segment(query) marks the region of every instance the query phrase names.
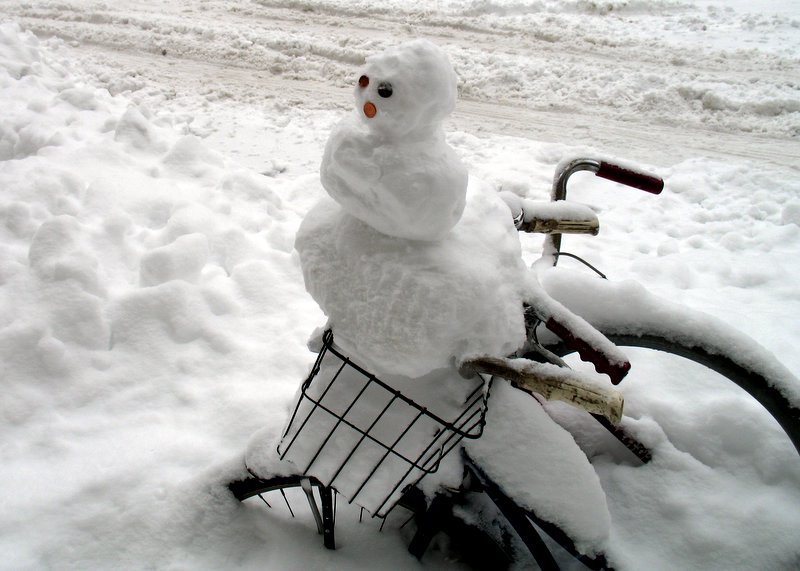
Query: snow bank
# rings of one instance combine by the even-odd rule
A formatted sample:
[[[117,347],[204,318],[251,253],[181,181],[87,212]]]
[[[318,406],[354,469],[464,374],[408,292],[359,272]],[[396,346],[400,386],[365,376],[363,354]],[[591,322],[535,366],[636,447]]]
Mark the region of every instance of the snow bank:
[[[284,208],[268,178],[236,167],[194,137],[186,137],[144,107],[97,87],[79,71],[59,62],[57,41],[42,42],[12,23],[0,25],[0,187],[4,188],[0,202],[0,352],[5,397],[0,400],[0,430],[4,434],[2,474],[4,515],[0,527],[6,568],[140,566],[220,567],[212,545],[248,531],[223,483],[236,470],[206,469],[234,455],[266,415],[280,417],[308,363],[303,341],[318,315],[312,301],[306,301],[299,269],[290,252],[299,216]],[[268,333],[280,330],[287,347],[270,346]],[[195,542],[197,521],[204,521],[203,546]]]
[[[577,114],[592,125],[598,117],[639,126],[652,125],[720,131],[742,135],[756,133],[783,138],[797,136],[799,95],[792,72],[797,66],[799,16],[790,1],[775,0],[755,6],[741,2],[655,0],[503,0],[476,2],[467,0],[408,2],[389,0],[380,4],[350,0],[299,0],[277,3],[265,0],[244,5],[228,0],[218,0],[212,7],[195,0],[179,6],[148,3],[132,6],[63,3],[44,11],[28,3],[5,7],[6,13],[45,34],[88,44],[112,45],[120,50],[162,55],[166,75],[182,75],[182,67],[203,62],[218,63],[204,71],[213,80],[198,82],[194,92],[216,91],[215,97],[243,99],[258,105],[266,88],[284,97],[282,86],[268,86],[276,78],[299,79],[311,82],[307,91],[297,96],[305,107],[318,106],[337,92],[326,87],[350,88],[365,57],[390,45],[422,36],[439,42],[448,52],[460,78],[459,91],[467,99],[510,104],[522,109]],[[149,69],[110,69],[101,72],[112,77],[113,90],[146,90]],[[553,131],[551,140],[598,141],[599,134]],[[252,84],[231,89],[231,66],[246,68]],[[514,124],[500,126],[508,133]]]

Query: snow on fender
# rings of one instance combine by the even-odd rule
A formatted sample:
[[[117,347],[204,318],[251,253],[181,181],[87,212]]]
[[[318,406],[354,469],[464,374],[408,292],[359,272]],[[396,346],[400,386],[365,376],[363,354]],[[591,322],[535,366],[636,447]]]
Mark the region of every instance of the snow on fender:
[[[558,526],[572,538],[578,549],[587,554],[602,552],[609,537],[611,523],[605,494],[595,471],[571,435],[552,420],[534,398],[520,398],[520,393],[503,380],[495,379],[483,437],[477,440],[464,442],[467,452],[498,485],[521,506],[532,510],[540,517]]]

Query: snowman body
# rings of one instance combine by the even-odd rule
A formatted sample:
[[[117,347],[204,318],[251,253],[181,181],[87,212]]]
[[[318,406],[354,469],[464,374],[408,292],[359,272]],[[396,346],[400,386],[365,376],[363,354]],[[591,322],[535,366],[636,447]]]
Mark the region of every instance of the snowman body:
[[[417,377],[449,366],[467,354],[508,354],[525,340],[521,295],[526,272],[520,256],[520,245],[507,208],[496,192],[477,182],[469,184],[466,168],[445,139],[442,122],[455,107],[458,80],[445,54],[431,42],[416,40],[368,58],[354,92],[354,111],[335,127],[327,143],[321,166],[321,182],[331,198],[323,200],[305,218],[296,240],[307,288],[326,314],[339,345],[377,373]]]
[[[519,240],[506,205],[493,191],[476,182],[469,186],[465,208],[459,221],[443,238],[433,241],[412,240],[384,234],[351,215],[332,199],[323,199],[307,215],[300,227],[295,246],[300,255],[306,287],[326,314],[339,346],[377,375],[398,374],[413,378],[422,376],[433,370],[450,367],[470,355],[506,355],[515,351],[525,340],[522,300],[525,268],[521,258]]]

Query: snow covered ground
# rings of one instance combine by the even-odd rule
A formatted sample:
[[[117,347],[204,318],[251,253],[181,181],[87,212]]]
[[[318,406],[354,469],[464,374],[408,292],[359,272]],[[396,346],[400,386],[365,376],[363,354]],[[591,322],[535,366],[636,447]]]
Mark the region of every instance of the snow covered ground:
[[[301,218],[322,194],[317,172],[329,130],[349,108],[353,83],[362,58],[404,38],[427,37],[447,50],[459,76],[461,99],[446,129],[473,177],[532,198],[546,198],[554,166],[564,157],[595,153],[636,161],[664,175],[668,189],[657,199],[579,174],[574,196],[599,212],[601,235],[566,241],[615,280],[634,279],[660,295],[711,313],[759,341],[800,376],[800,170],[800,11],[792,0],[753,3],[716,0],[531,0],[384,2],[345,1],[140,0],[117,4],[77,0],[0,2],[0,372],[3,394],[0,404],[0,542],[3,568],[418,568],[394,530],[375,533],[373,524],[340,525],[342,549],[327,553],[299,526],[237,505],[220,485],[241,456],[251,434],[266,424],[281,425],[297,385],[312,360],[304,341],[325,318],[304,290],[293,242]],[[764,416],[734,392],[712,384],[697,389],[677,379],[658,386],[645,378],[627,385],[632,424],[651,437],[659,425],[670,438],[653,464],[642,470],[601,457],[594,460],[608,494],[614,531],[610,555],[619,569],[796,569],[800,563],[800,463]],[[540,239],[525,236],[525,259],[536,259]],[[429,565],[456,568],[434,555]]]

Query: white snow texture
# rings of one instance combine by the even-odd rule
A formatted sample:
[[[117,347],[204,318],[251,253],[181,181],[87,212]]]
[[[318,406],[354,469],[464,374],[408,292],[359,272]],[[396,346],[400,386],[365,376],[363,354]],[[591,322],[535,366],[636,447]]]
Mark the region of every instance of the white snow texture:
[[[643,324],[704,339],[707,348],[735,352],[749,367],[767,371],[786,396],[798,397],[800,318],[800,178],[798,174],[800,15],[795,1],[647,0],[428,0],[158,1],[33,0],[0,3],[0,545],[0,569],[420,569],[406,550],[402,514],[391,514],[384,529],[341,500],[337,517],[337,551],[324,550],[310,518],[290,519],[279,496],[272,508],[233,499],[225,483],[245,475],[243,459],[263,473],[283,473],[274,453],[300,383],[316,357],[305,346],[310,332],[330,319],[344,348],[367,355],[385,334],[421,361],[390,365],[415,376],[469,351],[504,352],[520,342],[518,276],[541,255],[541,236],[515,236],[498,191],[515,194],[526,205],[547,199],[555,165],[584,154],[637,161],[665,177],[666,189],[657,199],[581,173],[572,181],[569,196],[600,219],[598,237],[565,237],[565,246],[608,274],[607,284],[568,258],[542,277],[542,286],[557,299],[604,326]],[[511,491],[585,540],[586,549],[602,548],[616,570],[796,570],[800,565],[800,464],[791,444],[764,409],[723,381],[681,361],[626,349],[634,369],[619,387],[626,399],[623,427],[653,450],[653,462],[641,467],[591,420],[558,403],[539,404],[501,384],[491,398],[485,439],[471,449]],[[330,132],[349,136],[375,157],[398,142],[387,130],[415,127],[437,153],[418,159],[425,172],[447,162],[449,183],[420,179],[444,195],[420,235],[392,235],[390,222],[357,214],[327,195],[319,174]],[[391,122],[390,102],[404,98],[403,77],[383,79],[381,53],[423,37],[445,51],[457,77],[455,109],[447,72],[410,89],[418,101],[433,101],[436,129],[423,133],[416,117]],[[434,385],[444,406],[457,405],[462,378],[448,377]],[[336,315],[337,298],[347,295],[387,308]],[[359,292],[347,292],[348,267],[376,267]],[[491,294],[493,321],[456,308]],[[320,254],[319,276],[304,261],[311,245],[345,260],[339,268]],[[433,548],[421,562],[426,569],[464,569]],[[446,348],[420,347],[413,335],[455,336],[459,341]],[[459,475],[457,454],[440,472],[446,484]],[[405,162],[424,153],[407,132]],[[304,288],[337,277],[327,297]],[[425,300],[449,287],[445,301],[432,309]],[[434,275],[433,268],[463,285],[456,291]],[[393,84],[391,98],[378,95],[380,80]],[[380,206],[403,218],[403,201]],[[426,392],[427,386],[409,378],[405,390]],[[316,226],[332,231],[326,242],[311,231]],[[377,107],[373,119],[363,113],[367,100]],[[423,189],[389,181],[398,192]]]

